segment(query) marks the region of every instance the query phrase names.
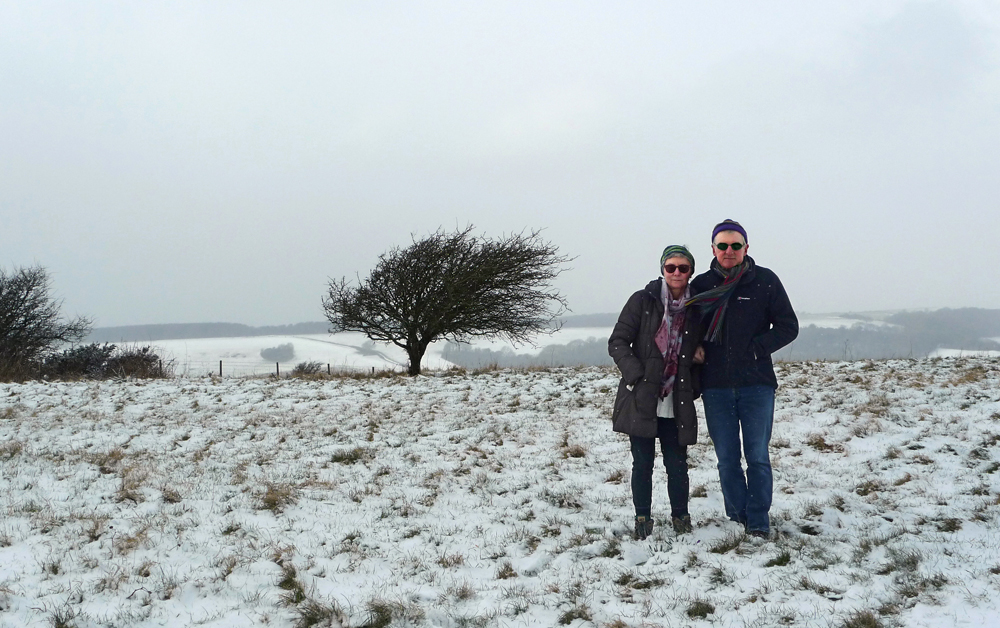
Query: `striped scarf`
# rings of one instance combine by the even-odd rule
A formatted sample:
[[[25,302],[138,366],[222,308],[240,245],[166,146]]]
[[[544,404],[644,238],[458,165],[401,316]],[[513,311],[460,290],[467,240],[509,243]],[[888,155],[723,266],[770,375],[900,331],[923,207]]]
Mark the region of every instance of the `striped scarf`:
[[[711,262],[711,270],[723,278],[723,283],[716,287],[703,292],[688,300],[685,305],[697,305],[703,313],[713,313],[710,323],[707,328],[704,340],[715,343],[720,332],[725,316],[729,300],[743,276],[754,269],[754,262],[748,255],[741,264],[727,271],[720,267],[716,258]]]

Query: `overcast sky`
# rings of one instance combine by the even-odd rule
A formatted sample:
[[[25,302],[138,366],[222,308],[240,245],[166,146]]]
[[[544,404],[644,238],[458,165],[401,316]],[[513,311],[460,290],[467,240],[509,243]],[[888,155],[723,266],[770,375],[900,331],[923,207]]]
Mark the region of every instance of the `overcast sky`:
[[[437,229],[475,225],[487,237],[536,228],[574,260],[557,283],[575,313],[618,312],[629,295],[656,276],[661,248],[674,242],[693,246],[698,272],[709,267],[711,227],[726,217],[740,221],[749,231],[750,255],[779,274],[798,312],[830,312],[949,307],[1000,307],[1000,4],[994,2],[587,2],[39,2],[0,2],[0,267],[43,264],[67,313],[92,316],[98,326],[177,322],[225,321],[259,325],[323,319],[320,304],[328,277],[365,275],[385,249]]]

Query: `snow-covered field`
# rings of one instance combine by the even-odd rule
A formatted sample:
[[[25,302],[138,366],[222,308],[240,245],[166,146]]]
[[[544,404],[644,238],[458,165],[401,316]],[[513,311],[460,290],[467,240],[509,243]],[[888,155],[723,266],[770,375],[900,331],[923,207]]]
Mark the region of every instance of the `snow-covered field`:
[[[174,363],[176,373],[185,376],[199,376],[219,372],[219,361],[223,363],[223,376],[265,375],[275,372],[275,362],[261,357],[261,350],[287,344],[293,344],[295,354],[292,359],[282,361],[280,368],[283,374],[300,362],[317,362],[334,370],[345,371],[406,370],[407,357],[404,351],[391,344],[373,343],[360,333],[346,332],[337,334],[286,335],[165,340],[152,341],[158,353]],[[552,334],[539,334],[533,338],[533,343],[514,346],[505,341],[476,339],[470,343],[471,347],[499,351],[507,348],[518,354],[534,354],[551,345],[564,345],[576,341],[607,340],[613,328],[609,327],[565,327]],[[801,327],[847,327],[859,323],[882,325],[880,321],[866,321],[834,315],[803,314],[800,320]],[[427,369],[446,369],[453,365],[442,357],[445,342],[431,343],[422,365]],[[953,350],[944,349],[941,355],[950,357]]]
[[[611,432],[608,418],[617,376],[600,368],[334,380],[184,378],[164,381],[1,384],[0,396],[0,626],[248,626],[254,625],[613,626],[1000,626],[1000,360],[972,359],[782,364],[772,453],[775,470],[774,539],[749,540],[723,516],[712,449],[705,434],[690,453],[695,533],[678,537],[662,526],[648,542],[631,541],[628,440]],[[667,514],[664,476],[657,470],[654,518]]]
[[[275,373],[275,362],[261,357],[261,350],[292,343],[295,357],[281,362],[281,372],[286,374],[297,364],[303,362],[317,362],[336,371],[369,371],[373,367],[378,371],[385,370],[405,372],[409,360],[403,350],[391,344],[373,343],[360,333],[346,332],[335,334],[286,335],[166,340],[158,340],[151,343],[162,357],[173,361],[176,373],[183,376],[204,375],[219,372],[219,361],[223,362],[223,376],[263,375]],[[541,334],[535,337],[532,344],[511,345],[503,341],[476,340],[469,344],[473,347],[497,350],[509,348],[516,353],[533,354],[552,344],[567,344],[576,340],[607,339],[612,328],[563,328],[552,334]],[[442,357],[445,342],[431,343],[421,367],[432,369],[447,369],[453,365]]]
[[[282,362],[282,373],[287,373],[296,364],[303,362],[317,362],[334,370],[345,371],[395,370],[405,372],[408,361],[405,351],[391,344],[373,343],[360,333],[347,332],[336,334],[286,335],[166,340],[150,342],[165,359],[173,360],[176,372],[183,376],[219,374],[219,361],[223,362],[223,376],[261,375],[275,373],[275,361],[262,358],[261,350],[287,344],[293,344],[294,358]],[[423,368],[440,369],[447,368],[452,365],[441,358],[444,343],[434,343],[422,361]]]

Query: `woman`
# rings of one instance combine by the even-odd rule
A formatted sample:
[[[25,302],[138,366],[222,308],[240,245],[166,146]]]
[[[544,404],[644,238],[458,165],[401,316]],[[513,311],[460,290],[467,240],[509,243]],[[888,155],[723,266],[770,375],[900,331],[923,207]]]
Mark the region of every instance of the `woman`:
[[[622,374],[613,412],[613,430],[629,434],[633,461],[631,487],[635,511],[635,539],[644,539],[651,534],[654,522],[651,517],[652,475],[655,456],[655,441],[659,439],[667,477],[667,490],[671,507],[671,524],[677,534],[693,531],[688,509],[689,487],[686,448],[697,440],[697,418],[694,402],[698,395],[693,364],[702,360],[696,317],[685,312],[684,303],[690,297],[688,282],[694,271],[694,258],[686,247],[673,245],[665,248],[659,261],[662,276],[631,296],[622,311],[609,340],[609,352]]]

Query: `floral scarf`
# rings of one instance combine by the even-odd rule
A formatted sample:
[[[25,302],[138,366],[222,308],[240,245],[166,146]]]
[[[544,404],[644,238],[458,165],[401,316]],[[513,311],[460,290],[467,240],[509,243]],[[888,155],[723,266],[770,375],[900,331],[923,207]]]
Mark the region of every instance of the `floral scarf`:
[[[687,287],[683,296],[676,300],[672,299],[665,281],[661,279],[661,300],[664,306],[664,315],[660,326],[655,336],[656,345],[664,357],[664,371],[661,381],[660,398],[666,398],[672,391],[678,369],[678,359],[682,341],[682,334],[685,318],[685,305],[690,296],[690,291]]]

